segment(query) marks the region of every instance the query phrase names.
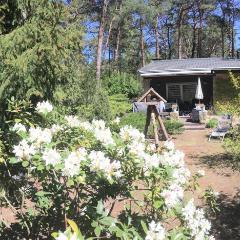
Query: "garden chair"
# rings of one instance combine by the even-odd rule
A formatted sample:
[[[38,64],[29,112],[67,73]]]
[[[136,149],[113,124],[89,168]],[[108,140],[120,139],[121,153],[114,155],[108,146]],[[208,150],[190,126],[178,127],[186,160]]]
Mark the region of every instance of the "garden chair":
[[[229,131],[232,125],[232,120],[231,116],[225,115],[221,118],[222,119],[218,121],[218,125],[217,128],[213,129],[212,133],[209,136],[208,142],[209,141],[211,140],[211,137],[215,137],[219,138],[223,141],[225,137],[226,134],[230,132]]]

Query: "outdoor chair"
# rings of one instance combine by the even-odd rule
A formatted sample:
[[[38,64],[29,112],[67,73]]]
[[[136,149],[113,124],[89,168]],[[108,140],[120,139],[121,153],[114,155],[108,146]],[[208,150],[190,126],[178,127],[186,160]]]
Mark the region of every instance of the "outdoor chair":
[[[221,118],[222,119],[218,121],[218,127],[214,129],[213,130],[211,134],[210,133],[208,141],[212,140],[211,139],[211,137],[214,137],[219,138],[223,141],[225,137],[226,134],[230,132],[229,131],[232,125],[232,120],[231,116],[227,115],[225,115]]]

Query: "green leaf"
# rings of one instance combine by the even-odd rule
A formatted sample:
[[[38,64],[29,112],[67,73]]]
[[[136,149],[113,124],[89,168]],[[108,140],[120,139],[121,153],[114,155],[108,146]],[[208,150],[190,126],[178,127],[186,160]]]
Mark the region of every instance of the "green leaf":
[[[54,232],[50,235],[54,238],[57,238],[59,234],[56,232]]]
[[[72,179],[68,179],[67,184],[68,187],[70,187],[74,185],[74,181]]]
[[[155,203],[153,204],[154,208],[158,209],[163,205],[163,201],[159,200],[153,202]]]
[[[78,234],[79,233],[79,229],[75,222],[73,220],[67,219],[67,221],[70,226],[74,232]]]
[[[101,229],[100,226],[97,226],[94,230],[95,235],[98,237],[99,237],[101,233]]]
[[[104,207],[102,201],[98,201],[98,204],[96,209],[97,213],[101,215],[103,213]]]
[[[146,235],[148,231],[148,229],[146,224],[142,219],[141,221],[141,225],[145,233]]]
[[[35,195],[39,197],[42,197],[46,195],[50,195],[53,193],[49,192],[43,191],[38,191]]]
[[[12,156],[9,160],[10,165],[11,164],[15,164],[20,162],[19,161],[17,158],[13,157]]]
[[[29,162],[27,161],[23,161],[22,164],[23,167],[28,167],[29,166]]]

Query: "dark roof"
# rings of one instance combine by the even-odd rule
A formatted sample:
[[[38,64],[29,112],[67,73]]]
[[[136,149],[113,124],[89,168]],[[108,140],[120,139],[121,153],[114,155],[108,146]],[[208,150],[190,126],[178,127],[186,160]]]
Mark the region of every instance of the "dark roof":
[[[183,59],[161,60],[154,60],[149,64],[140,69],[139,72],[142,76],[150,76],[173,75],[178,75],[191,74],[189,75],[196,74],[209,74],[213,71],[220,70],[240,70],[240,59],[234,59],[212,58],[192,58],[190,59]]]

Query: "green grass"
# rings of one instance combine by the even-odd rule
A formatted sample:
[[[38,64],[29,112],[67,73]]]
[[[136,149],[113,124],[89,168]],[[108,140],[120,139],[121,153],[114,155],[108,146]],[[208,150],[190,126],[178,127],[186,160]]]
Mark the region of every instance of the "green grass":
[[[126,125],[131,125],[131,126],[136,128],[140,131],[143,132],[144,130],[146,119],[146,113],[140,112],[138,113],[129,113],[122,117],[120,123],[120,127],[122,127]],[[179,134],[183,132],[183,123],[179,121],[175,120],[165,120],[164,123],[166,129],[169,134]],[[150,124],[149,129],[149,135],[153,136],[153,128],[152,124]],[[158,128],[160,128],[158,124]]]

